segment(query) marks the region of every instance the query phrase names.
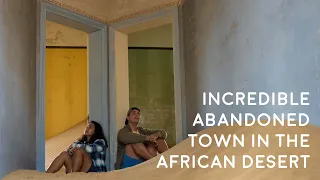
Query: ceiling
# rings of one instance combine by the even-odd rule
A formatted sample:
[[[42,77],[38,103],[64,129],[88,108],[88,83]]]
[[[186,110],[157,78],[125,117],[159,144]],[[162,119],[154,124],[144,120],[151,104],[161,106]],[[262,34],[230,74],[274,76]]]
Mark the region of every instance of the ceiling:
[[[149,13],[157,10],[179,5],[184,1],[182,0],[43,0],[48,2],[59,6],[64,8],[87,16],[105,23],[112,23],[127,19],[134,17],[138,15]]]

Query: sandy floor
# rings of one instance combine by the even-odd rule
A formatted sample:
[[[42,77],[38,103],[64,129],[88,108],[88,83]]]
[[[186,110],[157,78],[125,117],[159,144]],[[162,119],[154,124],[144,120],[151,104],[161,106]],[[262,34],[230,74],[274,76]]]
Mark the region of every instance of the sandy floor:
[[[53,179],[57,180],[62,179],[78,180],[93,179],[110,180],[114,179],[119,180],[142,180],[146,179],[151,180],[197,180],[195,179],[208,180],[216,179],[223,180],[311,180],[320,180],[320,128],[311,126],[305,127],[273,127],[218,127],[206,129],[198,134],[207,134],[213,137],[214,134],[219,135],[237,134],[239,137],[244,133],[246,142],[245,147],[222,147],[218,148],[215,144],[207,148],[203,148],[198,145],[192,148],[190,144],[191,138],[187,139],[163,154],[168,163],[170,155],[194,155],[198,157],[202,155],[207,155],[212,158],[217,155],[220,159],[223,166],[223,158],[225,155],[229,157],[235,154],[236,160],[236,168],[223,168],[215,167],[206,169],[197,167],[195,168],[181,168],[179,164],[174,164],[173,168],[157,168],[160,156],[134,167],[124,170],[114,171],[106,173],[74,173],[66,175],[64,174],[49,174],[28,170],[22,170],[16,171],[8,175],[4,180],[40,180],[44,179],[48,180]],[[253,156],[258,155],[298,155],[307,154],[311,156],[306,160],[307,168],[303,168],[303,160],[299,159],[298,164],[299,168],[289,168],[285,169],[273,168],[263,168],[265,169],[251,168],[243,169],[241,159],[242,155],[249,155]],[[293,147],[289,148],[278,148],[278,141],[274,134],[293,134],[310,133],[309,142],[310,148],[297,148]],[[259,134],[264,135],[268,133],[270,136],[270,145],[268,148],[264,147],[258,148],[256,147],[252,148],[250,138],[252,134]],[[209,163],[210,166],[213,159],[205,160],[200,161],[203,164]],[[283,164],[288,166],[288,163]]]
[[[48,168],[53,161],[60,153],[64,151],[75,141],[81,136],[87,124],[87,122],[85,121],[80,123],[66,131],[56,136],[51,138],[46,141],[45,158],[45,163],[46,169]],[[63,173],[65,172],[64,168],[59,172]]]

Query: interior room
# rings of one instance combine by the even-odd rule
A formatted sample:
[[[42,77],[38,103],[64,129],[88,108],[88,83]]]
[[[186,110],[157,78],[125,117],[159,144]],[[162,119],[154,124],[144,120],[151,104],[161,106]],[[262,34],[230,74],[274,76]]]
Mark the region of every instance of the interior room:
[[[170,10],[158,16],[145,17],[141,21],[138,19],[113,25],[109,35],[111,43],[110,60],[110,79],[112,79],[110,89],[110,102],[117,105],[114,107],[110,106],[110,118],[115,120],[116,124],[111,126],[116,127],[111,133],[116,133],[124,126],[124,122],[129,107],[138,107],[141,111],[140,126],[152,129],[163,129],[167,131],[168,135],[166,140],[169,148],[175,146],[182,138],[182,112],[181,93],[180,89],[182,81],[181,81],[179,49],[178,45],[179,43],[177,29],[175,25],[174,14]],[[110,142],[110,147],[112,152],[116,152],[116,146],[111,146],[113,143],[117,143],[116,139]],[[116,154],[111,154],[111,157],[116,156]]]
[[[45,165],[47,169],[55,158],[82,134],[87,122],[88,110],[88,88],[87,37],[87,33],[49,21],[46,21],[46,40],[46,83],[46,138]],[[176,144],[174,87],[173,58],[173,42],[172,23],[166,20],[141,28],[141,26],[133,27],[127,30],[127,72],[128,86],[127,90],[130,96],[126,99],[130,106],[138,106],[142,111],[140,125],[147,128],[158,128],[165,129],[168,133],[167,143],[170,148]]]
[[[299,1],[295,0],[137,0],[2,0],[0,9],[0,179],[8,180],[27,179],[83,180],[87,179],[104,180],[114,179],[119,180],[174,180],[215,179],[224,180],[275,179],[284,180],[319,179],[320,175],[319,167],[320,129],[319,111],[320,87],[320,0]],[[140,106],[142,117],[141,125],[148,127],[164,128],[172,135],[174,130],[168,128],[174,118],[175,123],[176,145],[163,154],[135,167],[113,172],[117,149],[117,132],[123,125],[129,106]],[[109,145],[106,155],[108,173],[96,173],[45,174],[45,161],[56,155],[46,155],[45,149],[61,148],[54,153],[63,150],[82,133],[81,122],[85,122],[89,112],[90,117],[101,124],[108,139]],[[285,114],[290,115],[295,112],[307,114],[310,121],[308,126],[260,126],[243,127],[194,125],[195,118],[199,115],[205,120],[215,120],[225,114],[229,121],[232,114]],[[276,105],[270,102],[265,105],[230,105],[224,102],[204,105],[203,100],[204,92],[220,93],[225,95],[238,93],[257,94],[261,92],[269,94],[284,92],[288,95],[292,92],[295,97],[308,92],[307,106],[287,104],[283,105]],[[173,31],[173,53],[174,103],[170,97],[172,80],[170,74],[164,73],[164,69],[170,69],[169,64],[161,61],[169,60],[170,49],[137,49],[148,45],[144,44],[133,45],[130,36],[140,31],[152,43],[162,35],[148,36],[145,30],[171,24]],[[202,147],[198,142],[193,148],[191,142],[193,134],[213,137],[217,135],[243,135],[250,141],[243,147],[218,147],[215,142],[208,147]],[[53,31],[46,40],[46,30],[50,30],[50,22],[45,23],[47,19],[88,33],[88,43],[84,45],[68,43],[68,35],[61,30]],[[70,73],[76,63],[70,59],[84,58],[86,54],[88,59],[87,84],[77,88],[78,92],[71,92],[73,83],[62,84],[56,89],[55,84],[63,76],[67,81],[86,77],[85,73]],[[291,147],[279,146],[278,134],[285,134],[293,138],[299,135],[311,135],[307,142],[309,148],[295,146],[291,143]],[[209,167],[222,163],[210,163],[218,157],[235,157],[238,167],[216,168]],[[254,134],[259,135],[270,135],[270,147],[251,147],[251,141]],[[244,156],[251,156],[252,167],[247,168],[241,167]],[[296,162],[297,158],[279,158],[292,155],[308,155],[307,161]],[[65,112],[74,112],[70,104],[81,105],[77,118]],[[78,46],[82,48],[67,48],[80,54],[71,56],[63,46]],[[166,159],[169,166],[158,168],[160,159]],[[49,68],[63,65],[64,69],[56,72]],[[88,98],[79,102],[72,99],[79,96]],[[160,58],[153,58],[159,52],[167,52]],[[190,166],[181,167],[187,158]],[[169,21],[157,19],[170,15]],[[161,123],[155,120],[158,116],[165,119]],[[280,160],[274,163],[264,157]],[[150,67],[149,61],[158,60]],[[61,94],[59,98],[54,98],[54,93]],[[67,131],[74,135],[63,136]],[[90,51],[85,54],[85,46]],[[90,87],[88,92],[82,87]],[[63,106],[53,107],[63,102]],[[151,47],[164,47],[152,44]],[[292,122],[293,116],[287,120]],[[169,136],[169,141],[175,139]],[[148,72],[153,68],[154,72]],[[54,141],[58,137],[62,139]]]
[[[88,82],[87,33],[65,26],[47,20],[46,25],[46,91],[45,128],[45,136],[46,140],[45,147],[45,163],[46,169],[48,168],[56,156],[67,149],[69,145],[81,136],[87,123],[88,111]]]
[[[169,147],[176,145],[175,114],[174,89],[173,55],[172,23],[160,25],[159,26],[133,32],[128,34],[128,47],[129,91],[129,107],[137,107],[141,109],[141,115],[140,126],[153,129],[163,129],[167,131],[168,135],[167,142]]]

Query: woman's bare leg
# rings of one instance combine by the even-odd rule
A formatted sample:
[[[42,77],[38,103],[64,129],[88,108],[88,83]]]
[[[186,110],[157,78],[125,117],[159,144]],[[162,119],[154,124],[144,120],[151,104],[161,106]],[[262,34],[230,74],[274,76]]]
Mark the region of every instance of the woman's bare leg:
[[[162,153],[168,150],[169,149],[167,144],[165,140],[163,139],[157,139],[157,144],[156,148],[159,153]]]
[[[57,156],[50,166],[46,172],[49,173],[54,173],[60,170],[62,167],[64,165],[66,169],[66,173],[71,173],[72,167],[72,162],[71,157],[67,152],[63,152],[58,156]]]
[[[82,153],[83,152],[79,149],[78,149],[74,151],[72,158],[72,172],[79,172],[81,170],[83,163],[84,159]]]
[[[88,171],[90,168],[92,164],[92,160],[90,156],[89,155],[85,150],[81,149],[81,150],[83,157],[83,163],[82,167],[80,171],[82,172],[86,172],[84,173],[88,172]]]
[[[89,168],[90,169],[92,162],[91,158],[87,152],[85,150],[81,149],[77,149],[74,154],[72,158],[72,168],[73,172],[88,172]]]

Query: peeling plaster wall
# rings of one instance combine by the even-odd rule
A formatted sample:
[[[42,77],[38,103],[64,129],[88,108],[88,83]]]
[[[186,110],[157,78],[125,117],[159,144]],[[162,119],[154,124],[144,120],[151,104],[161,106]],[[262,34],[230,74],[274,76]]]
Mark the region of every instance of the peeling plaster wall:
[[[46,21],[46,45],[49,46],[80,46],[85,47],[87,46],[88,34],[84,32],[65,26],[54,22],[48,21]]]
[[[271,1],[259,0],[185,0],[183,7],[183,13],[186,74],[187,119],[189,133],[199,131],[203,127],[191,127],[198,111],[203,116],[208,112],[214,112],[219,120],[221,113],[229,114],[234,113],[251,113],[255,114],[264,113],[308,113],[312,125],[320,125],[320,23],[319,19],[320,13],[320,1],[316,0],[301,1],[297,0],[275,0]],[[301,92],[306,91],[310,92],[309,100],[310,106],[274,106],[270,105],[264,106],[202,106],[202,92],[216,92],[257,92],[261,91],[269,93],[282,91],[287,93],[292,92],[298,95]]]
[[[36,0],[0,0],[0,6],[0,95],[0,179],[8,173],[18,169],[36,169]]]

